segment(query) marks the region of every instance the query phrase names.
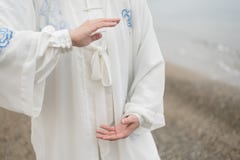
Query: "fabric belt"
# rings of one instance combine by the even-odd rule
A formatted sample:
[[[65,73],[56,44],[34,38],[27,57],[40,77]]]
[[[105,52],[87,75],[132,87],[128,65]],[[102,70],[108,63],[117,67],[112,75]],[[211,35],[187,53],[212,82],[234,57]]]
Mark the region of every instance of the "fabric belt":
[[[113,86],[112,85],[112,78],[111,74],[110,63],[109,56],[107,52],[107,47],[105,46],[97,46],[93,44],[92,44],[89,46],[92,51],[93,51],[93,55],[91,59],[91,67],[92,71],[91,78],[93,80],[97,80],[95,81],[101,80],[102,85],[105,87]]]

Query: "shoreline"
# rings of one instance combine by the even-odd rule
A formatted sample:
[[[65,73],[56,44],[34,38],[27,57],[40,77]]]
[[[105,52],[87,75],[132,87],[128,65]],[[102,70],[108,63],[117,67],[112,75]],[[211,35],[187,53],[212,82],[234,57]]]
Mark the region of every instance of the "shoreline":
[[[176,96],[181,97],[183,101],[186,101],[186,103],[192,102],[193,103],[199,107],[201,107],[203,111],[214,111],[216,117],[223,120],[226,120],[226,124],[227,123],[234,128],[237,128],[240,132],[240,125],[238,125],[237,120],[240,120],[240,87],[236,87],[217,80],[213,80],[201,74],[179,66],[171,64],[167,64],[166,71],[166,92],[170,92]]]
[[[179,66],[167,63],[166,68],[166,87],[164,101],[165,99],[165,106],[166,126],[153,132],[154,137],[157,143],[160,155],[163,160],[174,159],[198,159],[202,160],[209,159],[213,160],[240,159],[240,153],[239,149],[240,143],[240,128],[239,124],[240,116],[240,89],[228,85],[220,82],[212,80],[198,73]]]

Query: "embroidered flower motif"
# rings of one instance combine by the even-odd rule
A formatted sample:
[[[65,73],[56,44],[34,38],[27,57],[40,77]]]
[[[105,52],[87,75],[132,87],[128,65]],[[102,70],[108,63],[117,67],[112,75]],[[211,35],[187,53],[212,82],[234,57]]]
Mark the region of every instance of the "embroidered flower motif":
[[[13,33],[12,31],[6,28],[0,28],[0,49],[6,48],[9,44],[11,39],[12,39]]]
[[[127,21],[127,23],[128,27],[132,27],[132,14],[131,10],[127,9],[123,9],[122,12],[122,17],[126,19]]]
[[[68,23],[63,20],[63,16],[58,4],[58,1],[54,0],[48,1],[50,0],[44,0],[42,3],[42,4],[39,11],[39,15],[44,17],[46,25],[51,25],[57,30],[65,29],[68,28]]]

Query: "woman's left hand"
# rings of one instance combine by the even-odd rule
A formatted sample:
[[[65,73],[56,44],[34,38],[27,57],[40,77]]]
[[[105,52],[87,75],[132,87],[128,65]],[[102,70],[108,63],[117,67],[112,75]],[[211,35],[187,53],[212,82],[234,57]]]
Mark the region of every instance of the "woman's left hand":
[[[126,138],[134,131],[138,128],[140,124],[138,119],[137,116],[133,115],[129,115],[121,120],[121,123],[115,126],[103,125],[100,126],[101,129],[99,129],[95,132],[97,132],[97,138],[104,140],[114,141],[117,140]]]

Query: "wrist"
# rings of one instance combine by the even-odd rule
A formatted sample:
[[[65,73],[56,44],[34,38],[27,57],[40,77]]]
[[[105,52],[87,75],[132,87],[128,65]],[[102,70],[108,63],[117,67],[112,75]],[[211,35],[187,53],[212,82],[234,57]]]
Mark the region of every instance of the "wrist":
[[[133,115],[134,117],[135,115],[138,120],[139,125],[140,127],[143,123],[143,117],[137,113],[128,113],[124,115],[124,117]]]
[[[70,29],[69,31],[69,35],[71,39],[73,47],[74,45],[75,47],[77,43],[77,39],[75,35],[77,35],[75,33],[75,29]]]

